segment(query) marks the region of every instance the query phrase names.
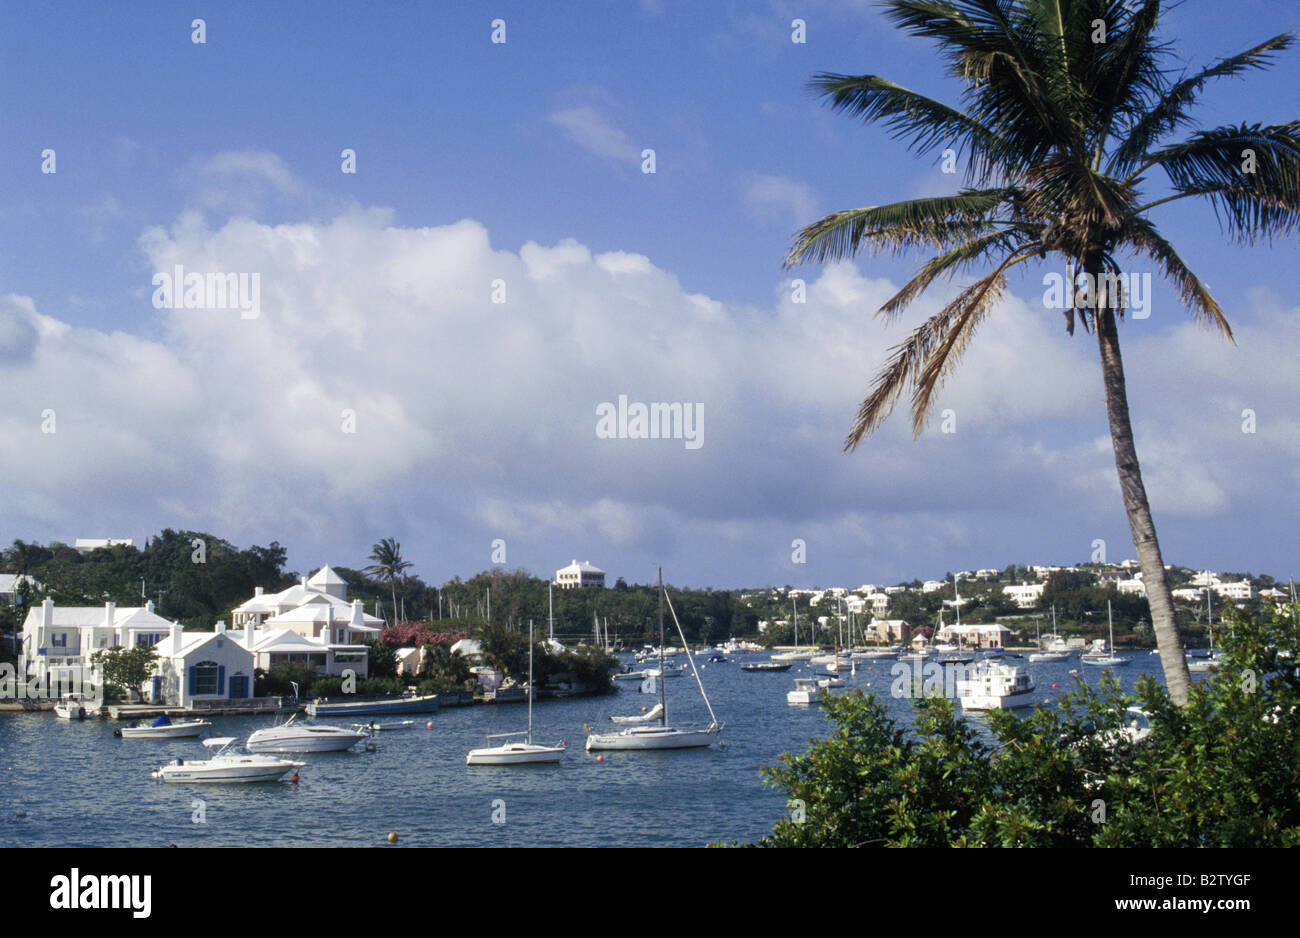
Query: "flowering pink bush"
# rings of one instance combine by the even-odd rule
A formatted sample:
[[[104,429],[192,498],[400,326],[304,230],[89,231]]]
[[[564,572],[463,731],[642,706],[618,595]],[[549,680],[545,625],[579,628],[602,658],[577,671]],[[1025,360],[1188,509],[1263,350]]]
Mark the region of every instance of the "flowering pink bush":
[[[449,645],[468,637],[468,633],[461,631],[449,632],[437,631],[426,622],[404,621],[384,629],[381,635],[382,640],[388,645],[394,647],[420,647],[426,644],[439,645],[445,644]]]

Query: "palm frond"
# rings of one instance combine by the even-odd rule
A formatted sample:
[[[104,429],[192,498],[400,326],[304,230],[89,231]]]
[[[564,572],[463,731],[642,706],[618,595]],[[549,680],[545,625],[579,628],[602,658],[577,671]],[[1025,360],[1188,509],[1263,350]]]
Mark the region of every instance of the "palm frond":
[[[944,275],[953,275],[976,262],[983,260],[994,250],[999,249],[1002,254],[1017,253],[1028,248],[1042,246],[1037,242],[1016,242],[1017,235],[1027,234],[1036,229],[1041,231],[1043,225],[1031,226],[1019,226],[1013,231],[999,231],[960,244],[928,261],[878,312],[890,320],[896,318],[909,304],[923,293],[935,280]]]
[[[1262,69],[1268,66],[1274,53],[1287,49],[1296,41],[1295,33],[1287,32],[1276,36],[1246,51],[1224,59],[1174,84],[1124,133],[1124,143],[1114,151],[1106,169],[1110,173],[1126,173],[1141,162],[1150,148],[1162,137],[1187,121],[1187,111],[1207,83],[1217,78],[1238,76],[1250,69]]]
[[[1190,270],[1174,248],[1148,220],[1141,218],[1133,218],[1125,232],[1127,242],[1141,254],[1155,261],[1159,266],[1164,277],[1177,287],[1181,301],[1191,309],[1195,321],[1207,327],[1217,328],[1231,341],[1235,342],[1231,328],[1221,308],[1204,283]]]

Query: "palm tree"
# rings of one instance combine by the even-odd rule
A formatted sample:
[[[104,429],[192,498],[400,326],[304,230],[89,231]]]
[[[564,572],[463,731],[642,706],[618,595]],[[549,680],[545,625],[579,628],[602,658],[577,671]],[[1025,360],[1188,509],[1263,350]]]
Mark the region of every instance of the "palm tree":
[[[875,75],[817,74],[811,85],[836,110],[884,126],[916,152],[948,147],[965,160],[964,186],[957,194],[835,212],[798,232],[785,266],[852,257],[863,247],[898,254],[916,247],[937,251],[877,314],[892,321],[937,279],[981,263],[988,271],[893,349],[858,412],[844,449],[851,452],[886,419],[905,387],[910,387],[913,432],[919,436],[940,386],[1005,288],[1008,269],[1048,253],[1065,259],[1071,296],[1062,305],[1066,332],[1073,337],[1076,320],[1097,339],[1110,429],[1122,496],[1140,563],[1169,692],[1178,705],[1186,703],[1190,681],[1175,627],[1171,596],[1135,448],[1117,326],[1125,308],[1121,260],[1151,265],[1174,285],[1196,321],[1233,339],[1221,306],[1147,216],[1152,208],[1196,197],[1209,202],[1225,232],[1238,243],[1248,244],[1295,231],[1300,220],[1300,122],[1222,126],[1167,140],[1189,122],[1188,112],[1207,82],[1261,68],[1296,39],[1287,32],[1191,74],[1173,75],[1163,67],[1170,46],[1155,39],[1160,0],[886,0],[886,14],[901,30],[936,41],[951,76],[961,80],[961,107],[950,106]],[[1075,292],[1080,272],[1093,287]]]
[[[387,538],[374,545],[369,557],[374,563],[363,571],[382,580],[387,580],[392,591],[393,607],[393,624],[396,624],[398,607],[395,592],[395,584],[398,579],[404,578],[404,572],[414,565],[410,562],[403,560],[400,553],[400,544],[392,538]]]

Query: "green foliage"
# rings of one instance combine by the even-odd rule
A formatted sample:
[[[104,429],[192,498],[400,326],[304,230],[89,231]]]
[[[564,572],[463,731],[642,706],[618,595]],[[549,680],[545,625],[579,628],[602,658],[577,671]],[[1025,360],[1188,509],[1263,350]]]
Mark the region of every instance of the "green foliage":
[[[1164,686],[1144,677],[1131,697],[1109,675],[1095,688],[1083,683],[1060,698],[1059,707],[1040,706],[1026,717],[996,710],[987,717],[997,744],[983,744],[944,699],[920,701],[912,730],[900,729],[875,696],[853,692],[828,699],[826,706],[836,731],[803,754],[783,755],[778,766],[762,770],[766,781],[803,803],[804,819],[782,818],[762,846],[1300,846],[1300,646],[1291,609],[1283,606],[1269,622],[1235,613],[1219,669],[1194,686],[1186,708],[1174,707]],[[1137,744],[1122,734],[1128,707],[1137,704],[1150,715],[1151,733]]]
[[[449,644],[425,645],[425,654],[418,673],[420,693],[424,694],[449,692],[457,690],[472,690],[477,683],[470,671],[470,665],[464,656],[451,652]]]
[[[141,686],[154,672],[157,657],[156,650],[151,646],[116,647],[97,650],[91,656],[91,663],[99,669],[106,692],[114,692],[126,695],[137,694]]]

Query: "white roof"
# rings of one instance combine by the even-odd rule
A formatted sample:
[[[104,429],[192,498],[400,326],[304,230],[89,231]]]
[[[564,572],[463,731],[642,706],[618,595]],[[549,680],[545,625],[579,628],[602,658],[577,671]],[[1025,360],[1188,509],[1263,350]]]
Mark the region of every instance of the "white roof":
[[[0,593],[11,593],[16,592],[20,582],[25,580],[31,587],[39,589],[41,585],[30,576],[19,574],[0,574]]]
[[[995,623],[989,623],[985,624],[961,624],[963,625],[950,624],[944,625],[940,631],[946,633],[970,634],[979,632],[996,631],[1011,632],[1009,628],[1003,625]]]
[[[349,585],[330,567],[326,564],[308,580],[308,584],[314,586],[320,586]]]
[[[603,573],[606,572],[594,566],[588,561],[579,562],[575,559],[568,566],[561,568],[560,572],[566,572],[575,571],[591,573]]]
[[[233,644],[242,648],[241,632],[227,630],[223,633],[192,631],[181,631],[175,643],[170,634],[158,642],[154,647],[159,658],[186,657],[199,648],[217,638],[231,639]]]
[[[481,654],[481,643],[476,640],[466,638],[458,641],[451,646],[450,652],[460,654],[466,656],[473,656]]]
[[[106,606],[59,606],[55,604],[53,608],[52,625],[59,628],[110,627],[106,620]],[[171,623],[145,607],[115,607],[112,628],[124,626],[134,629],[149,629],[166,630],[170,628]],[[39,624],[42,614],[42,606],[34,606],[29,609],[26,621]]]

